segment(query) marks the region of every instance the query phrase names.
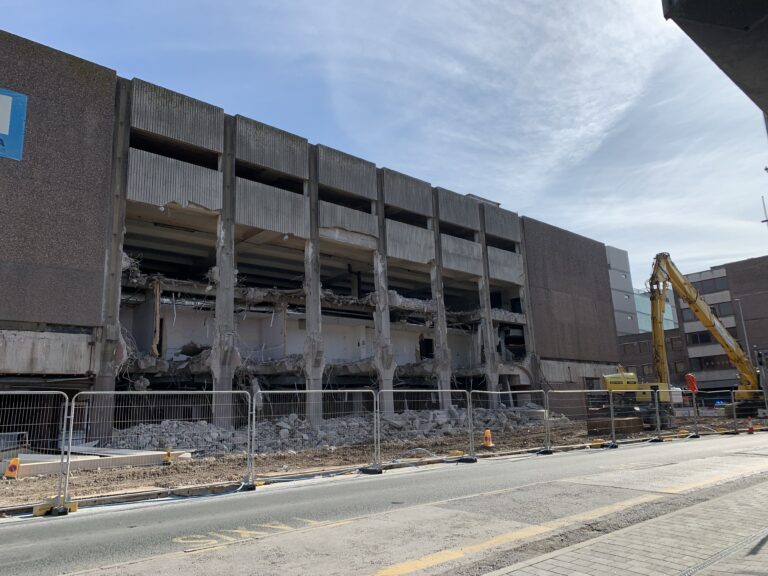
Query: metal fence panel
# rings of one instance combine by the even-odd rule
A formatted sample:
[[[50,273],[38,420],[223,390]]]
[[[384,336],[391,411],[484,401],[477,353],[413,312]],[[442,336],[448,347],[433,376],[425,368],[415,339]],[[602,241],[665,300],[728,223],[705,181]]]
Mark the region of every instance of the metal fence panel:
[[[67,474],[65,496],[75,499],[106,492],[125,491],[151,487],[164,488],[250,480],[250,425],[251,404],[250,393],[243,391],[212,392],[208,391],[134,391],[130,392],[80,392],[72,400],[68,443]]]
[[[610,392],[602,390],[552,390],[547,393],[547,401],[550,415],[549,420],[551,444],[555,446],[581,445],[586,444],[600,446],[612,445],[615,441],[617,431],[614,423],[621,425],[627,425],[616,418],[612,418],[613,411]]]
[[[732,401],[731,392],[699,390],[696,394],[691,396],[692,401],[695,400],[697,411],[699,429],[701,434],[724,433],[733,433],[735,424],[733,417],[728,412],[728,407]]]
[[[296,470],[325,470],[329,468],[355,466],[375,462],[377,440],[376,417],[376,396],[372,390],[297,390],[293,391],[261,391],[254,395],[253,447],[256,475],[260,476]]]
[[[673,414],[669,400],[670,394],[663,392],[657,397],[652,389],[636,389],[634,390],[614,390],[610,392],[614,421],[615,438],[618,442],[630,440],[641,440],[658,439],[662,431],[669,429]]]
[[[3,490],[0,490],[0,507],[7,507],[39,503],[62,496],[65,465],[65,423],[68,410],[68,400],[66,394],[59,392],[15,391],[0,391],[0,475],[5,476]]]
[[[470,401],[469,392],[461,390],[399,390],[380,392],[378,395],[392,393],[394,408],[392,413],[380,413],[380,462],[384,464],[396,461],[429,457],[459,457],[473,454]],[[440,396],[450,398],[450,406],[440,407]]]
[[[479,452],[484,450],[507,451],[548,448],[546,398],[543,391],[488,392],[489,391],[471,391],[472,423],[474,445]],[[489,440],[485,431],[490,432],[490,441],[494,446],[487,446]]]

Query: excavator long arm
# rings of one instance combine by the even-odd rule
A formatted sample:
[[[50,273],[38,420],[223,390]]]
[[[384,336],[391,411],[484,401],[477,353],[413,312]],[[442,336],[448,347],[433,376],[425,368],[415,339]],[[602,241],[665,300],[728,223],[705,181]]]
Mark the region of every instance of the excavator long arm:
[[[708,330],[724,350],[730,361],[738,371],[741,383],[740,390],[756,391],[760,389],[758,373],[747,355],[692,285],[672,262],[668,253],[661,253],[656,255],[650,282],[653,344],[654,348],[654,362],[657,376],[660,382],[669,383],[664,336],[663,315],[666,299],[666,285],[670,284],[677,295],[687,303],[703,326]]]

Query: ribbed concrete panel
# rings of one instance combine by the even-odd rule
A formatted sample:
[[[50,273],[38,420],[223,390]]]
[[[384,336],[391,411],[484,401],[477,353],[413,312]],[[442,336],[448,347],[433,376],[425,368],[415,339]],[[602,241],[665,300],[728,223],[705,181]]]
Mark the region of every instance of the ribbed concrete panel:
[[[478,243],[442,234],[441,236],[443,263],[443,268],[447,269],[481,276],[483,272],[482,265],[482,247]]]
[[[517,242],[521,242],[520,222],[517,214],[486,203],[485,208],[485,215],[486,233],[498,237],[503,238]]]
[[[476,230],[480,230],[479,217],[478,202],[468,197],[446,189],[438,188],[439,206],[440,220],[453,224]]]
[[[319,201],[319,223],[320,227],[333,228],[337,228],[369,235],[374,237],[378,237],[378,228],[376,216],[334,204],[323,201]]]
[[[431,185],[421,180],[387,169],[383,169],[382,173],[384,180],[384,198],[386,204],[426,216],[432,216],[432,198]]]
[[[304,138],[247,118],[242,116],[236,116],[237,144],[236,158],[255,165],[267,168],[303,179],[308,179],[308,141]]]
[[[432,231],[387,219],[386,224],[387,246],[387,253],[389,257],[411,262],[426,264],[434,258],[434,235]]]
[[[133,127],[155,134],[218,152],[223,151],[223,136],[224,114],[223,109],[149,83],[139,79],[132,79],[132,104],[131,123]]]
[[[309,201],[308,197],[247,180],[238,178],[236,185],[236,223],[267,230],[289,234],[303,238],[309,238]]]
[[[182,206],[194,205],[213,210],[220,210],[222,205],[222,173],[137,149],[131,149],[129,155],[129,171],[127,193],[128,200],[161,206],[174,202]]]
[[[376,168],[375,164],[328,147],[318,145],[318,175],[319,183],[358,196],[373,200],[377,199],[376,178]]]
[[[492,279],[513,283],[519,285],[524,285],[524,275],[522,258],[520,254],[488,246],[489,274]]]
[[[78,375],[97,371],[99,354],[93,354],[91,336],[84,334],[74,334],[20,331],[0,331],[0,373],[9,374],[59,374]]]

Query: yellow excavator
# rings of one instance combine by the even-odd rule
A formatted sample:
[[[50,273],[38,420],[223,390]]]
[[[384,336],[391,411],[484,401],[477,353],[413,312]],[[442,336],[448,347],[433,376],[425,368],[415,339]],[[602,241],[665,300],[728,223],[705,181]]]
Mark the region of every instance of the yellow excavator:
[[[655,256],[652,274],[649,282],[652,319],[653,359],[656,375],[659,382],[668,386],[670,380],[668,371],[663,320],[667,291],[670,285],[679,298],[686,302],[696,317],[722,347],[732,365],[737,369],[740,383],[735,393],[735,405],[726,405],[726,413],[732,416],[735,409],[737,417],[756,416],[758,408],[764,406],[762,398],[759,375],[757,370],[736,340],[728,331],[694,287],[672,262],[668,253],[660,253]]]

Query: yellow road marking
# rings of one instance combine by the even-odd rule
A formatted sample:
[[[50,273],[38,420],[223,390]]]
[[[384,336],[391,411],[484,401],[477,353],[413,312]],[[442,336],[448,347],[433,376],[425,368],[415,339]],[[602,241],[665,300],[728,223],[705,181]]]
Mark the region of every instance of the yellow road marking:
[[[234,537],[228,536],[214,532],[210,532],[206,534],[208,534],[212,536],[214,536],[222,540],[227,541],[234,541],[238,540],[238,539]]]
[[[203,546],[216,545],[218,542],[218,540],[209,538],[207,535],[190,535],[188,536],[183,536],[174,538],[173,541],[175,543],[185,545],[198,545]]]
[[[223,532],[231,532],[236,534],[243,538],[255,538],[265,536],[270,534],[269,532],[248,530],[244,528],[238,528],[236,529],[232,529],[220,530]]]
[[[276,522],[269,522],[271,523],[258,524],[257,527],[269,528],[280,531],[292,531],[298,529],[296,528],[282,523]]]
[[[408,561],[384,568],[376,572],[376,576],[401,576],[459,559],[467,555],[482,551],[508,543],[543,534],[581,522],[587,521],[625,510],[631,507],[661,499],[666,496],[659,494],[649,494],[608,505],[585,512],[561,518],[548,522],[527,527],[499,535],[479,543],[461,548],[444,550],[418,559]]]

